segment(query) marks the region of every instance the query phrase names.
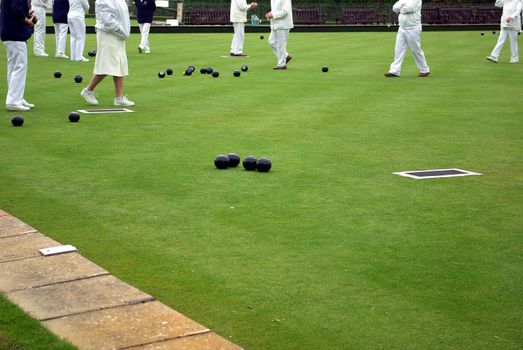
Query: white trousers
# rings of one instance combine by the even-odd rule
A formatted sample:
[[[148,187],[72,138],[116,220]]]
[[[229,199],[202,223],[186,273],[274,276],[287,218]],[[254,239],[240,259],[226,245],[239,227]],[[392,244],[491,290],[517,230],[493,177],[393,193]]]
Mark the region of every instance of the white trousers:
[[[271,28],[271,32],[269,37],[268,42],[272,49],[277,59],[277,66],[286,66],[286,58],[288,54],[286,50],[288,39],[289,33],[289,29],[283,30],[272,30]]]
[[[68,23],[70,30],[70,51],[71,49],[70,59],[73,61],[78,61],[82,60],[86,37],[85,18],[75,18],[68,17]]]
[[[56,46],[56,54],[65,54],[67,38],[68,24],[64,23],[55,23],[54,26],[55,30]]]
[[[233,22],[234,32],[231,45],[231,53],[236,54],[242,54],[243,52],[244,40],[244,30],[245,24],[240,22],[235,22],[234,24]]]
[[[400,75],[401,71],[401,67],[405,56],[409,47],[414,57],[415,62],[421,73],[428,73],[430,70],[427,64],[421,45],[421,28],[404,29],[400,27],[397,34],[395,46],[395,54],[394,61],[390,67],[389,72],[393,74]]]
[[[145,50],[145,51],[149,51],[150,50],[148,37],[150,31],[151,23],[139,23],[139,27],[141,35],[141,41],[139,45],[139,47]]]
[[[26,42],[18,41],[4,41],[3,43],[6,48],[7,54],[7,80],[8,90],[6,100],[6,104],[13,105],[22,105],[24,97],[27,72],[27,46]]]
[[[34,34],[33,38],[34,42],[34,50],[33,50],[35,54],[40,54],[45,53],[45,46],[46,24],[46,8],[38,6],[33,6],[32,8],[38,20],[34,28]]]
[[[517,40],[518,36],[518,32],[514,30],[506,30],[502,28],[499,36],[498,41],[491,54],[491,55],[497,59],[499,56],[507,37],[509,38],[510,45],[511,51],[511,61],[515,62],[519,61],[518,52],[518,45]]]

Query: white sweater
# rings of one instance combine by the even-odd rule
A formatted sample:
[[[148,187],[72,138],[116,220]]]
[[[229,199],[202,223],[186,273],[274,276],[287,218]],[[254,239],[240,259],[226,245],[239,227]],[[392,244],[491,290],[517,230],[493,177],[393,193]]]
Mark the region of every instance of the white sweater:
[[[96,22],[96,29],[116,36],[122,40],[124,40],[128,38],[130,34],[130,19],[127,5],[124,0],[96,0],[95,4]]]
[[[398,18],[399,26],[404,29],[421,28],[421,16],[422,0],[398,0],[393,6],[393,11],[398,14]]]
[[[89,5],[88,0],[69,0],[69,8],[68,17],[71,18],[85,18],[85,14],[89,9]]]
[[[247,12],[250,7],[250,4],[247,4],[246,0],[231,0],[230,13],[230,22],[237,23],[242,23],[247,21]]]
[[[523,3],[522,5],[522,0],[496,0],[495,5],[497,7],[502,7],[503,9],[500,26],[504,29],[511,30],[521,31],[521,14]],[[512,18],[511,22],[507,24],[506,19],[510,17]]]
[[[273,17],[271,20],[271,30],[281,30],[283,29],[288,30],[293,28],[293,22],[292,5],[291,0],[271,0],[271,12]]]
[[[48,0],[31,0],[31,6],[34,7],[40,7],[47,8],[49,4],[50,1]]]

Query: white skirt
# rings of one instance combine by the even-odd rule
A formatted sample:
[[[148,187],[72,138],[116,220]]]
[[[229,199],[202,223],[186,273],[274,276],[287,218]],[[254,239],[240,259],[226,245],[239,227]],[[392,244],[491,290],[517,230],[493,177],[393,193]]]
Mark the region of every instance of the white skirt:
[[[127,76],[128,74],[128,63],[126,53],[125,40],[122,40],[118,37],[99,30],[97,30],[97,50],[93,74],[98,75],[108,75],[120,77]]]

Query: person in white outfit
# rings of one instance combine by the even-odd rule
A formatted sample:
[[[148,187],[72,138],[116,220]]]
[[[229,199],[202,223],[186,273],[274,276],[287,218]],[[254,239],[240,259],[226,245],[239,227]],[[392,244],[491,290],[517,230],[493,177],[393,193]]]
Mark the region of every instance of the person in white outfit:
[[[85,15],[89,9],[89,5],[88,0],[69,0],[69,11],[67,17],[70,33],[70,50],[71,52],[70,57],[71,61],[80,61],[87,62],[90,61],[83,56],[83,52],[86,38]]]
[[[393,6],[393,11],[398,14],[398,19],[399,27],[396,39],[395,48],[395,54],[394,61],[391,65],[389,71],[384,75],[387,77],[400,77],[402,64],[407,51],[410,48],[414,57],[415,62],[420,71],[417,77],[426,77],[430,74],[430,70],[427,64],[424,53],[421,47],[421,34],[422,30],[421,19],[422,0],[399,0]]]
[[[256,1],[249,4],[244,0],[231,0],[230,11],[230,20],[233,24],[234,29],[234,33],[231,45],[231,49],[230,54],[232,56],[240,56],[238,57],[246,56],[243,52],[244,41],[245,23],[247,20],[247,11],[256,9],[257,5]]]
[[[45,51],[46,20],[46,10],[49,4],[49,0],[32,0],[31,3],[32,9],[34,14],[37,18],[37,22],[34,26],[33,45],[33,51],[35,56],[40,57],[47,57],[48,55]]]
[[[271,32],[268,41],[277,59],[277,65],[272,69],[279,70],[283,70],[287,69],[287,64],[293,58],[287,51],[287,47],[289,32],[293,27],[293,22],[292,5],[291,0],[271,0],[271,11],[264,16],[270,21]]]
[[[89,105],[99,105],[94,92],[97,85],[108,75],[113,76],[115,91],[114,106],[135,106],[134,102],[128,100],[123,93],[123,86],[124,76],[128,76],[128,65],[125,41],[129,38],[130,32],[130,22],[128,8],[125,0],[96,0],[95,4],[96,20],[97,52],[93,74],[94,74],[87,87],[82,90],[81,95]]]
[[[496,0],[495,6],[503,8],[500,26],[501,26],[500,34],[497,43],[492,52],[486,59],[497,64],[500,53],[505,42],[508,36],[511,50],[511,56],[510,63],[518,63],[519,61],[517,37],[518,39],[518,34],[521,30],[521,13],[523,4],[523,0]]]

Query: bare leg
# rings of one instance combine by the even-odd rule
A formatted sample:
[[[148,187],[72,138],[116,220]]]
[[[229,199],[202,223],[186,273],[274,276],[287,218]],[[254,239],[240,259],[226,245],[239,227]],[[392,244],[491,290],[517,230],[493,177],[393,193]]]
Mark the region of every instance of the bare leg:
[[[107,76],[105,75],[93,75],[93,76],[87,87],[87,90],[91,91],[95,91],[94,90],[99,83]]]
[[[122,97],[123,95],[123,85],[124,87],[123,81],[123,77],[113,76],[113,80],[115,88],[115,96],[118,97]]]

